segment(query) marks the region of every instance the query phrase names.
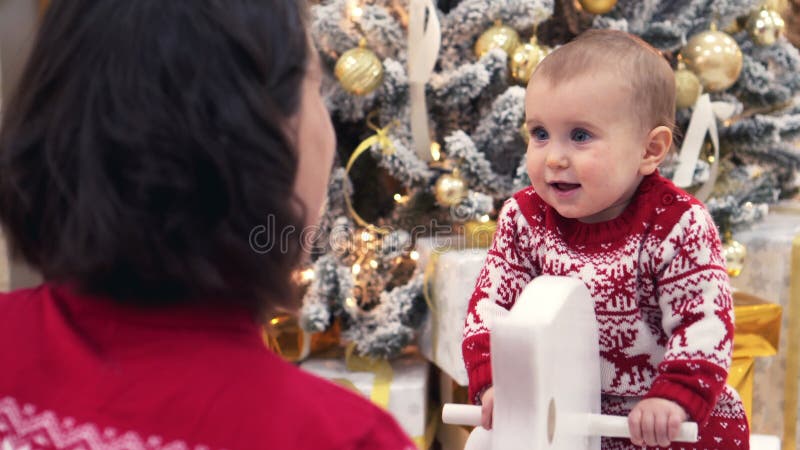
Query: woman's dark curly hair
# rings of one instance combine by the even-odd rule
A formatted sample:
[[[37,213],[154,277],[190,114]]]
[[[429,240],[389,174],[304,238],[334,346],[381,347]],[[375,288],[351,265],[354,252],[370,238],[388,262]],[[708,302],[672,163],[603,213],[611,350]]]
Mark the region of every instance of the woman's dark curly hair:
[[[301,0],[55,0],[46,14],[19,86],[5,110],[0,139],[0,217],[15,252],[42,273],[46,280],[73,284],[84,291],[124,301],[156,304],[208,300],[239,301],[259,311],[268,305],[295,306],[298,301],[289,276],[302,256],[297,240],[264,253],[251,249],[250,232],[271,217],[277,229],[299,229],[304,223],[304,211],[293,190],[298,164],[292,118],[299,109],[310,46],[305,28],[306,4]]]

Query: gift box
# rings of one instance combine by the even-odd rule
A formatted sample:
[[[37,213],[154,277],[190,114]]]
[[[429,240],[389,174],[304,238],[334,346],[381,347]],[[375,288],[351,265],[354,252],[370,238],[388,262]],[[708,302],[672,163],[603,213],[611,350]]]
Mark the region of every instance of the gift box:
[[[756,433],[780,436],[784,450],[800,448],[800,441],[798,417],[798,385],[800,381],[800,205],[774,208],[763,222],[756,225],[750,230],[734,233],[733,239],[746,246],[747,252],[741,274],[730,281],[737,290],[751,294],[777,304],[783,308],[780,338],[777,356],[769,358],[757,358],[753,365],[754,376],[751,430]]]
[[[310,333],[302,329],[296,316],[291,314],[280,313],[272,317],[262,328],[262,337],[266,346],[286,360],[292,362],[298,362],[314,354],[322,352],[340,344],[340,330],[337,320],[327,331],[316,333]]]
[[[476,281],[487,254],[487,248],[468,248],[466,241],[461,235],[450,237],[426,238],[418,239],[416,249],[419,254],[418,262],[425,272],[424,292],[431,311],[420,328],[419,345],[421,353],[461,386],[469,385],[461,348],[464,327],[469,301],[475,286]]]
[[[752,423],[753,388],[755,377],[755,358],[775,355],[778,350],[782,312],[781,306],[752,295],[736,291],[734,295],[735,325],[733,356],[731,367],[729,371],[727,383],[736,389],[742,399],[748,419]]]
[[[402,428],[415,442],[420,449],[428,448],[432,440],[432,431],[427,420],[428,412],[428,395],[429,363],[417,355],[406,355],[390,361],[382,360],[375,360],[349,355],[338,354],[325,356],[314,356],[300,363],[300,368],[360,393],[390,413]]]

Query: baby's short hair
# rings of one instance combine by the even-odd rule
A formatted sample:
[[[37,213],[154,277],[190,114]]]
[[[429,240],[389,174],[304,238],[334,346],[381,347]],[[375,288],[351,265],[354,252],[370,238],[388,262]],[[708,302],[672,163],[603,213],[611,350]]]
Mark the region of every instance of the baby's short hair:
[[[630,82],[632,109],[641,119],[643,126],[650,128],[662,125],[674,128],[674,121],[676,92],[674,74],[669,64],[660,52],[638,37],[621,31],[592,29],[583,33],[573,40],[555,50],[541,62],[530,80],[543,77],[554,83],[560,83],[588,73],[607,70]]]

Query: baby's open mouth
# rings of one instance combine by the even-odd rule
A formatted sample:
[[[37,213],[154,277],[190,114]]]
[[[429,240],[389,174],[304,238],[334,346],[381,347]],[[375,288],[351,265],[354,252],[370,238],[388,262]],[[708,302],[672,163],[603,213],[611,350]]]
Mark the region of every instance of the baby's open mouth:
[[[553,182],[549,184],[554,188],[559,191],[565,192],[570,191],[576,189],[580,187],[580,184],[560,182]]]

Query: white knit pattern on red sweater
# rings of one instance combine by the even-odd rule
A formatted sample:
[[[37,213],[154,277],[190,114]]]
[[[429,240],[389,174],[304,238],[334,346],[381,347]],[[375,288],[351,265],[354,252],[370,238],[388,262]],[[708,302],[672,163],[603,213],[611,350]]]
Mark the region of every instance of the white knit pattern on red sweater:
[[[730,288],[716,228],[702,204],[655,173],[645,178],[631,203],[618,219],[599,224],[586,224],[562,218],[529,187],[507,201],[500,215],[496,234],[471,299],[465,327],[463,349],[473,398],[491,384],[489,357],[489,332],[492,316],[499,306],[509,309],[532,277],[543,274],[575,277],[582,280],[593,296],[599,328],[603,394],[628,397],[657,396],[680,403],[695,420],[703,421],[707,418],[724,386],[731,357],[733,341],[733,312]]]

